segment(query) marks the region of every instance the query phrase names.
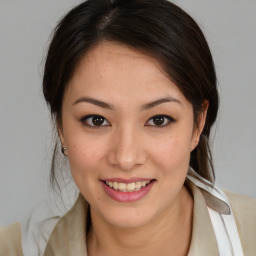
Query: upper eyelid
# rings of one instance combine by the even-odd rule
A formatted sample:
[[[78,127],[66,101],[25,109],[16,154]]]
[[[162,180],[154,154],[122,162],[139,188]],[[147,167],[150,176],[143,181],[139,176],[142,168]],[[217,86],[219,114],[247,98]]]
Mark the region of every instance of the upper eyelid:
[[[151,117],[152,118],[160,116],[168,118],[173,118],[169,115],[163,114],[157,114]]]
[[[164,117],[170,120],[171,121],[177,121],[171,116],[162,114],[158,114],[156,115],[155,115],[151,117],[147,120],[147,122],[152,119],[156,117]]]

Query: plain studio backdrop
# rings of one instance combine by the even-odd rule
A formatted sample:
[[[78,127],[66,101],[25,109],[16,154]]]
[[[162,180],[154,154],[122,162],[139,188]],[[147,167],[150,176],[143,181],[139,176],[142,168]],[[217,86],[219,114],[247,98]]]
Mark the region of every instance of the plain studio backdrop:
[[[36,203],[44,198],[49,192],[48,184],[51,153],[51,129],[49,113],[42,96],[41,86],[43,67],[43,63],[51,32],[60,18],[72,7],[81,2],[77,0],[46,0],[42,1],[26,0],[0,0],[0,225],[8,224],[19,220],[30,212]],[[256,77],[256,0],[177,0],[173,2],[185,9],[200,25],[209,43],[215,61],[218,78],[221,103],[218,121],[213,132],[213,155],[217,180],[217,184],[223,188],[251,196],[256,197]]]

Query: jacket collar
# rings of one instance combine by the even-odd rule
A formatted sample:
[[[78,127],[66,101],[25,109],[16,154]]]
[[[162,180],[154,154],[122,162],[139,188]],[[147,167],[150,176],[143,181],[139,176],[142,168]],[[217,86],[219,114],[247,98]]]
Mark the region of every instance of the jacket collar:
[[[48,241],[44,254],[44,256],[67,256],[71,255],[82,256],[87,256],[86,239],[86,228],[88,216],[89,206],[81,194],[79,196],[76,202],[69,212],[62,217],[60,219],[56,225]],[[185,185],[191,193],[194,199],[193,220],[192,240],[191,241],[190,248],[188,256],[195,256],[204,255],[213,256],[218,255],[218,247],[213,229],[205,200],[205,195],[201,191],[191,180],[187,179]],[[223,207],[222,203],[217,202],[212,195],[208,193],[207,198],[208,203],[215,202],[211,204],[219,208]]]
[[[76,202],[69,212],[66,213],[57,223],[49,239],[45,249],[44,256],[68,256],[72,255],[81,256],[87,256],[86,239],[86,225],[89,207],[88,203],[84,199],[80,193]]]
[[[185,184],[188,189],[191,193],[194,199],[193,220],[192,237],[189,251],[188,256],[198,256],[202,255],[213,256],[219,255],[219,251],[214,231],[211,222],[206,203],[203,195],[200,189],[193,183],[188,179]]]

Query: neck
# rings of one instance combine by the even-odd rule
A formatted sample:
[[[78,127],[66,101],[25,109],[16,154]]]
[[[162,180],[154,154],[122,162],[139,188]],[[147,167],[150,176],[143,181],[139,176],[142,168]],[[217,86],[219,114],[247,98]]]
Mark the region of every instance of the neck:
[[[184,187],[170,209],[168,209],[163,213],[155,218],[152,222],[140,227],[132,228],[121,228],[113,226],[103,221],[91,210],[92,223],[92,227],[87,237],[88,253],[89,256],[100,255],[108,256],[109,255],[113,256],[117,255],[130,256],[145,255],[149,256],[158,255],[170,255],[170,252],[175,252],[175,255],[187,255],[189,248],[191,238],[192,224],[193,200],[185,187]]]

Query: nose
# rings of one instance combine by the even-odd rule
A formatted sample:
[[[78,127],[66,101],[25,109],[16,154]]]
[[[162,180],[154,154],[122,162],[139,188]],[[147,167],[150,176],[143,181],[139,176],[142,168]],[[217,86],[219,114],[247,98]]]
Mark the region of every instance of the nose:
[[[133,128],[125,128],[121,129],[113,135],[111,142],[111,148],[108,153],[108,161],[111,165],[116,166],[123,170],[128,171],[133,169],[138,166],[143,165],[146,161],[146,153],[143,149],[143,145],[142,138]]]

